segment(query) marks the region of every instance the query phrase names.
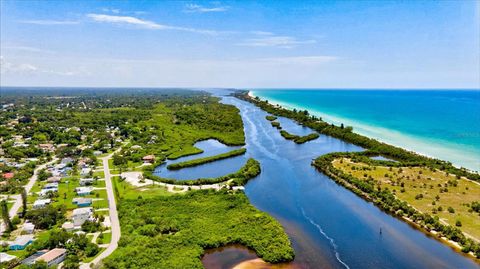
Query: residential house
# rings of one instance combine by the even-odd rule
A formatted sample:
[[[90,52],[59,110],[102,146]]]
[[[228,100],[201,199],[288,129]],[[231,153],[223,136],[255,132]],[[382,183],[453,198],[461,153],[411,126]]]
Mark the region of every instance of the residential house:
[[[58,189],[59,184],[57,183],[46,183],[48,184],[44,185],[42,189]]]
[[[57,183],[57,184],[61,182],[61,177],[55,176],[51,176],[53,177],[49,177],[47,180],[48,183]]]
[[[40,197],[45,197],[49,195],[51,193],[58,192],[58,189],[52,188],[48,189],[43,189],[38,193]]]
[[[64,164],[67,165],[73,162],[73,158],[67,157],[64,158],[59,162]]]
[[[39,199],[34,202],[33,207],[35,209],[43,208],[47,205],[51,203],[51,199]]]
[[[94,179],[92,178],[81,178],[79,182],[79,183],[81,186],[85,186],[92,185],[94,183]]]
[[[91,168],[87,168],[89,167],[85,168],[82,168],[80,172],[80,176],[84,177],[89,176],[90,172],[91,172]]]
[[[23,225],[23,231],[28,234],[32,234],[34,232],[35,226],[34,224],[27,222],[26,221]]]
[[[13,255],[7,254],[9,253],[2,253],[4,252],[0,253],[0,263],[7,263],[15,259],[17,259],[17,257]]]
[[[55,151],[55,148],[53,144],[47,143],[45,144],[40,144],[38,145],[40,149],[43,149],[41,150],[51,152]]]
[[[90,198],[75,197],[77,198],[73,198],[72,203],[77,205],[78,207],[82,207],[91,206],[92,204],[92,199]]]
[[[7,172],[9,173],[4,173],[3,176],[4,179],[9,180],[7,179],[12,179],[14,177],[14,173],[12,172]]]
[[[14,241],[10,243],[9,248],[11,250],[23,250],[30,244],[34,241],[33,236],[34,235],[20,235]]]
[[[62,248],[55,248],[35,259],[35,262],[39,261],[43,261],[46,262],[48,267],[59,264],[65,260],[67,254],[67,250]]]
[[[73,223],[68,221],[66,222],[63,224],[62,223],[62,228],[69,232],[74,230],[74,228],[75,228]]]
[[[148,156],[145,156],[141,159],[145,162],[143,163],[154,163],[155,159],[155,156],[153,155],[146,155]]]
[[[77,195],[82,196],[88,195],[92,193],[93,188],[89,187],[79,187],[75,188],[75,193],[76,191]]]
[[[72,218],[74,226],[76,227],[80,227],[85,221],[90,220],[92,219],[93,215],[93,208],[91,207],[87,207],[85,208],[78,208],[73,210]]]
[[[135,150],[143,148],[139,145],[134,145],[130,147],[132,148],[131,149]]]

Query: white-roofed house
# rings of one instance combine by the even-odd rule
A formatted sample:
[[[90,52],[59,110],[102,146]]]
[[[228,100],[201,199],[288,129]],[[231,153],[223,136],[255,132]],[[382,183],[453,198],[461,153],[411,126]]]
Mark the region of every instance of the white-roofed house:
[[[78,208],[73,210],[72,218],[74,226],[77,227],[81,226],[85,221],[90,220],[92,219],[93,213],[93,208],[91,207],[87,207],[85,208]]]
[[[10,250],[21,250],[25,249],[28,245],[34,241],[33,236],[34,235],[20,235],[14,240],[16,241],[11,242],[9,245]]]
[[[92,178],[81,178],[79,182],[81,186],[93,185],[92,184],[94,183],[94,179]]]
[[[35,229],[35,225],[33,223],[25,222],[23,225],[23,231],[28,234],[32,234],[33,233]]]
[[[51,203],[51,199],[39,199],[34,202],[33,207],[35,209],[43,208],[47,205]]]
[[[55,248],[35,259],[35,262],[39,261],[43,261],[46,262],[48,267],[59,264],[65,260],[67,254],[67,250],[62,248]]]
[[[85,196],[91,194],[91,193],[93,189],[94,188],[88,187],[79,187],[75,188],[75,193],[76,191],[77,195],[81,196]]]

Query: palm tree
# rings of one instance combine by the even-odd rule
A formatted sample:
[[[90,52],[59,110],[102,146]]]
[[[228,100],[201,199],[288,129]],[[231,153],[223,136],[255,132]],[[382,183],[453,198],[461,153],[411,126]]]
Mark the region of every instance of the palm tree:
[[[9,216],[8,208],[6,200],[2,200],[0,204],[2,212],[2,218],[5,224],[7,232],[9,232],[13,230],[13,228],[14,228]]]
[[[23,218],[25,218],[27,211],[27,192],[25,188],[23,188],[21,194],[23,208],[22,209],[22,214]]]

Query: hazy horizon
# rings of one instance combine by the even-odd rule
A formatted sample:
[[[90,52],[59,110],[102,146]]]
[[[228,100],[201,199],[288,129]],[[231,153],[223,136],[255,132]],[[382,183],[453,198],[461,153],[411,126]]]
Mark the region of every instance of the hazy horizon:
[[[325,1],[319,2],[235,1],[85,1],[81,2],[39,1],[0,1],[0,52],[1,70],[0,86],[125,87],[158,87],[259,88],[277,88],[410,89],[443,88],[480,89],[480,2],[476,1],[372,1]]]

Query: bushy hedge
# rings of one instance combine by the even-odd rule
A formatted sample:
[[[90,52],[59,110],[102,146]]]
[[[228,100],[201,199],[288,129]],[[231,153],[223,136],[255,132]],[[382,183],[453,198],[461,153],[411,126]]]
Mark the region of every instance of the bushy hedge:
[[[269,115],[268,114],[265,118],[270,121],[274,121],[278,118],[275,116]]]
[[[177,163],[171,164],[167,166],[167,169],[173,170],[177,170],[182,168],[195,166],[220,160],[244,154],[246,152],[246,148],[240,148],[242,149],[238,149],[230,151],[226,153],[220,154],[213,156],[195,159]]]
[[[320,136],[319,135],[318,133],[312,133],[308,135],[304,136],[300,136],[291,134],[284,130],[281,130],[280,133],[282,136],[283,137],[288,140],[293,140],[295,143],[300,144],[316,139]]]
[[[276,263],[294,260],[294,252],[287,236],[278,222],[267,214],[258,210],[250,204],[247,197],[241,192],[200,190],[189,192],[183,195],[161,196],[149,199],[123,200],[119,212],[122,234],[117,250],[104,260],[104,267],[108,269],[119,268],[180,268],[204,268],[201,262],[201,257],[206,249],[215,248],[231,244],[241,244],[256,252],[256,254],[267,262]]]

